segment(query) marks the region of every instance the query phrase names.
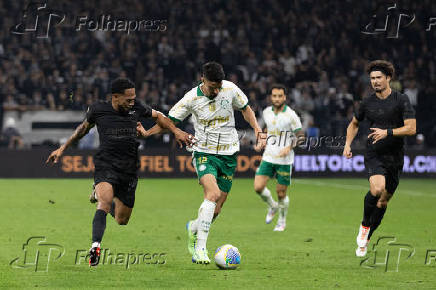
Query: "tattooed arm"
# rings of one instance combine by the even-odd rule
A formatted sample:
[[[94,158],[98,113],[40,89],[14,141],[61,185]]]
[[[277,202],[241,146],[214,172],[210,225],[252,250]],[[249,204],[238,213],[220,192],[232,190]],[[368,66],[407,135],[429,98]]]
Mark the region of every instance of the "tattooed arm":
[[[57,163],[59,158],[68,147],[79,140],[88,133],[90,129],[95,125],[90,123],[86,120],[84,120],[76,129],[75,131],[66,142],[66,143],[62,145],[56,150],[51,153],[46,162],[47,163],[52,162]]]

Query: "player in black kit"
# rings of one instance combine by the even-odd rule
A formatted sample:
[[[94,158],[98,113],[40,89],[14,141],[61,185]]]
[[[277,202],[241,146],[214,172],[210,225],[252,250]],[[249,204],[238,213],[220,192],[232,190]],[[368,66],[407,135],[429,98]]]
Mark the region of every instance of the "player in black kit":
[[[404,155],[403,142],[404,136],[410,136],[416,134],[416,124],[415,113],[407,96],[391,89],[389,82],[394,76],[394,66],[389,62],[378,59],[369,63],[367,70],[374,93],[362,101],[347,129],[346,143],[342,154],[347,158],[352,158],[351,144],[358,131],[359,123],[366,119],[370,124],[370,131],[368,137],[364,161],[370,185],[370,189],[364,199],[364,213],[363,218],[356,241],[358,246],[356,250],[356,256],[361,257],[365,256],[371,236],[381,222],[390,199],[394,193],[399,183],[399,177],[403,167]]]
[[[106,225],[106,215],[110,212],[119,225],[127,225],[135,202],[135,192],[138,180],[137,171],[139,167],[137,133],[137,126],[140,118],[154,118],[159,125],[168,129],[174,134],[177,141],[181,146],[183,142],[188,146],[192,145],[193,136],[175,127],[172,121],[159,112],[148,106],[135,101],[136,94],[133,82],[125,78],[118,78],[112,82],[112,97],[111,102],[95,103],[89,107],[84,121],[77,128],[73,134],[64,145],[52,152],[48,158],[47,163],[52,161],[56,163],[65,150],[72,144],[82,138],[95,124],[99,133],[100,145],[98,152],[94,156],[95,171],[94,175],[95,193],[98,200],[96,212],[93,220],[92,233],[92,243],[89,262],[90,266],[98,266],[100,255],[100,245]]]

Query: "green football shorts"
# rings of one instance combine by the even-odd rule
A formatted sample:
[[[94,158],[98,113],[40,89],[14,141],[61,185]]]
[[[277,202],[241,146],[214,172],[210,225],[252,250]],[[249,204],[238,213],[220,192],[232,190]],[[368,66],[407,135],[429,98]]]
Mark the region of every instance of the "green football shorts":
[[[291,178],[292,166],[290,165],[284,165],[272,163],[262,160],[257,170],[256,171],[256,175],[264,175],[273,178],[275,175],[278,183],[282,185],[287,185],[288,187],[291,183]]]
[[[196,171],[199,179],[206,174],[211,174],[215,176],[219,189],[224,192],[229,193],[232,186],[232,181],[233,177],[237,164],[237,153],[230,155],[223,155],[211,154],[200,152],[194,152],[193,159],[193,164]]]

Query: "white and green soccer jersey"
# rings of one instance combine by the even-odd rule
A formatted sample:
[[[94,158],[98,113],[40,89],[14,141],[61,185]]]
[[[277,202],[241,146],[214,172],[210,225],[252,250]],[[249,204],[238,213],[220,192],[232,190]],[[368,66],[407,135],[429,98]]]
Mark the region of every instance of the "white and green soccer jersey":
[[[235,128],[234,109],[242,110],[248,105],[248,100],[245,94],[233,83],[229,81],[223,80],[221,90],[215,98],[211,99],[205,96],[201,90],[200,85],[187,92],[184,96],[169,112],[169,118],[176,121],[182,121],[192,113],[195,132],[195,137],[198,141],[193,148],[194,151],[213,154],[228,155],[232,155],[239,150],[239,140],[237,132]]]
[[[262,159],[268,162],[276,164],[293,164],[294,158],[294,153],[292,149],[286,157],[280,157],[278,156],[281,150],[289,145],[293,142],[292,138],[298,130],[301,130],[302,125],[299,117],[291,108],[285,105],[282,111],[276,114],[272,106],[267,107],[263,112],[263,118],[267,128],[267,144]]]

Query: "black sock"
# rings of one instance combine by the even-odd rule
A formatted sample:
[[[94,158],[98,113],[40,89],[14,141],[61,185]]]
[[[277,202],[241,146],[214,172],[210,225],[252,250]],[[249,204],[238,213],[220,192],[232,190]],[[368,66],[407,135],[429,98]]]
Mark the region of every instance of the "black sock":
[[[115,203],[113,200],[111,207],[110,212],[109,212],[111,216],[115,218]]]
[[[370,239],[373,233],[377,228],[380,224],[386,211],[386,208],[380,208],[376,207],[373,212],[370,219],[371,220],[370,231],[368,236],[368,240]]]
[[[97,209],[93,220],[92,235],[92,241],[95,242],[101,242],[105,230],[106,224],[106,217],[107,213],[103,210],[99,209]]]
[[[378,201],[378,197],[372,195],[370,191],[369,190],[364,199],[364,212],[363,216],[362,225],[366,227],[371,226],[371,221],[370,219],[373,212],[376,207],[377,201]]]

